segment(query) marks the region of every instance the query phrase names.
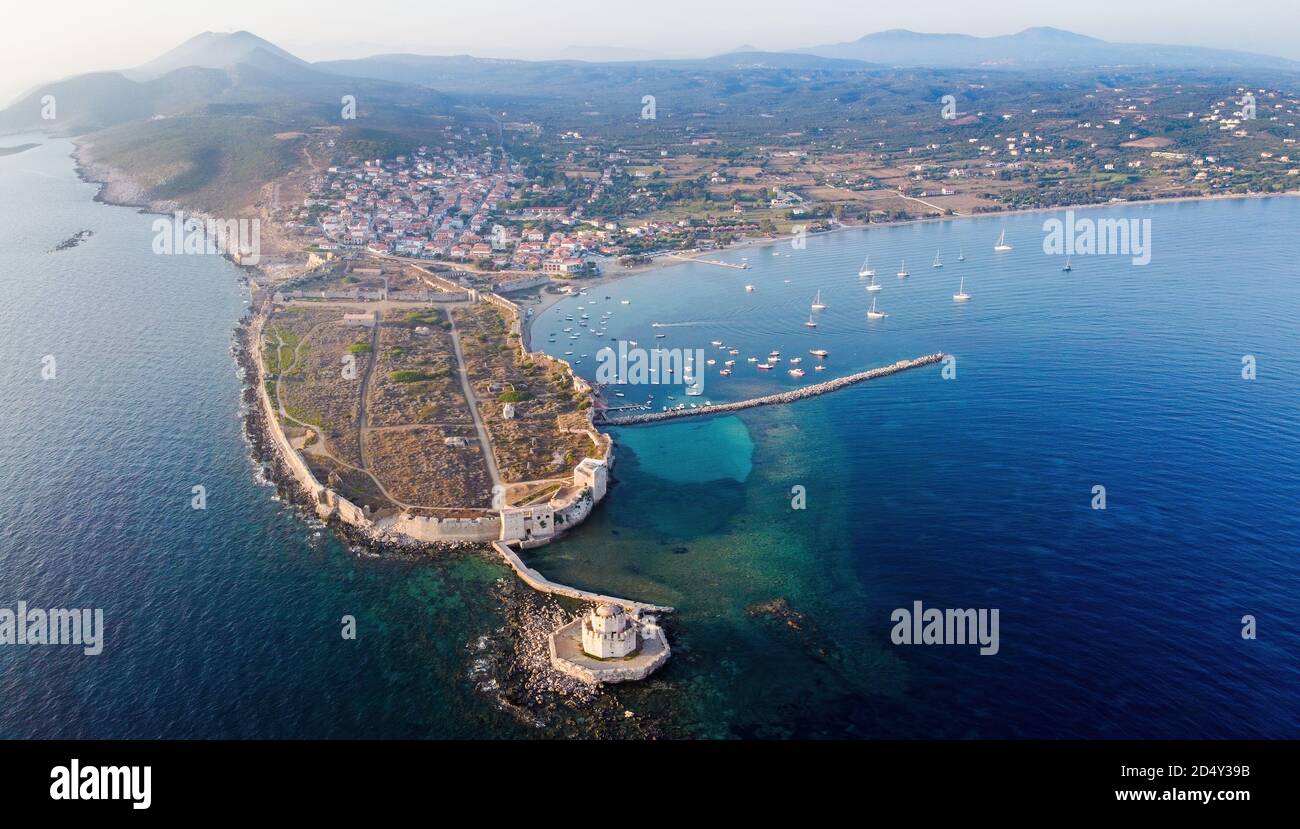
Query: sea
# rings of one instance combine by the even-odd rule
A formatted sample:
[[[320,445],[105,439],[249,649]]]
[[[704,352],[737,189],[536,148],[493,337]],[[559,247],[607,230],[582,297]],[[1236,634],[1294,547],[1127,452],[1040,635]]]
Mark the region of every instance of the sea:
[[[66,139],[9,135],[3,143],[40,145],[0,159],[0,424],[0,607],[102,608],[104,652],[90,657],[76,647],[0,644],[0,737],[162,738],[1060,738],[1297,737],[1300,733],[1300,438],[1295,392],[1300,381],[1299,199],[1281,198],[1119,205],[1075,212],[1078,219],[1150,219],[1150,264],[1126,256],[1046,255],[1043,222],[1063,213],[1028,213],[836,232],[707,255],[748,269],[693,262],[597,285],[536,315],[531,340],[594,379],[599,348],[623,342],[704,351],[702,395],[686,396],[681,385],[610,387],[610,401],[668,406],[723,402],[789,389],[940,350],[954,359],[787,405],[615,429],[614,484],[593,517],[559,542],[526,554],[530,565],[561,582],[676,608],[666,621],[674,656],[651,680],[574,698],[519,678],[520,624],[538,600],[487,552],[405,554],[356,548],[279,497],[247,443],[231,331],[249,307],[242,271],[216,256],[154,255],[150,214],[93,201],[98,188],[77,178]],[[998,611],[998,652],[967,644],[895,644],[896,612],[921,607]],[[865,318],[872,297],[858,271],[869,255],[884,319]],[[746,361],[776,350],[783,361],[767,373]],[[56,249],[81,230],[94,231],[79,246]],[[789,376],[790,358],[801,357],[805,378]],[[1013,250],[992,251],[1003,230]],[[819,373],[811,349],[829,351]],[[969,302],[953,302],[963,277]]]

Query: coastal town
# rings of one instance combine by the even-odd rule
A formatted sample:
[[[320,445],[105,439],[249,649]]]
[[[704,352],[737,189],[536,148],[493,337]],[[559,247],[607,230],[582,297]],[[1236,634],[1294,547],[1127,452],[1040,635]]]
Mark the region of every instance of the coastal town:
[[[540,276],[572,280],[644,264],[664,253],[714,250],[747,240],[868,224],[979,214],[1016,209],[1282,191],[1295,186],[1300,165],[1295,149],[1300,102],[1282,90],[1237,88],[1199,108],[1174,111],[1179,95],[1154,87],[1142,89],[1097,89],[1066,114],[1044,98],[1043,108],[959,111],[928,121],[909,116],[903,125],[853,129],[832,142],[811,132],[788,132],[778,142],[675,127],[656,137],[572,130],[564,123],[507,123],[503,134],[546,147],[539,155],[514,159],[503,146],[420,147],[380,159],[347,154],[336,130],[322,127],[309,137],[312,158],[339,158],[314,167],[299,189],[303,198],[268,211],[297,243],[318,254],[395,256],[449,265],[463,271],[496,274],[519,290],[545,283]]]
[[[477,156],[439,155],[422,146],[412,156],[400,155],[388,160],[350,158],[345,165],[331,166],[308,182],[309,192],[298,208],[281,213],[285,227],[301,236],[317,236],[309,246],[313,252],[352,257],[367,254],[447,262],[479,272],[534,274],[533,280],[516,279],[505,290],[521,290],[548,282],[549,277],[576,278],[600,274],[599,261],[637,256],[653,245],[668,250],[690,245],[709,250],[718,244],[691,234],[691,221],[645,221],[627,225],[614,218],[586,218],[582,207],[523,205],[552,189],[525,178],[520,164],[510,162],[502,151],[486,151]],[[707,234],[753,234],[761,230],[756,223],[730,220],[706,225]],[[624,174],[617,165],[603,170],[587,201],[594,202],[613,179]],[[773,207],[787,206],[803,200],[795,194],[781,193]]]

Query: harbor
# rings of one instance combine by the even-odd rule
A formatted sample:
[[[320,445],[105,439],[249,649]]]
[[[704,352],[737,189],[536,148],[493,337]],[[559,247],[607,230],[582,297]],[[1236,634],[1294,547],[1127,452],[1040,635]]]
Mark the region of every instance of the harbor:
[[[635,425],[665,421],[684,417],[732,412],[768,405],[787,403],[832,392],[852,385],[939,362],[946,356],[944,352],[937,352],[908,360],[901,360],[889,365],[853,374],[794,390],[729,403],[648,413],[611,419],[601,418],[599,422],[615,426]]]

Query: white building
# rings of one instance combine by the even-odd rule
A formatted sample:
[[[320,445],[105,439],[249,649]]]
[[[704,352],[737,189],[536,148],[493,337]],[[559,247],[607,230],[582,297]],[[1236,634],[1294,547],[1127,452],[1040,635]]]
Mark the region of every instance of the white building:
[[[590,656],[602,659],[626,657],[637,649],[637,632],[635,624],[627,617],[622,607],[610,604],[600,604],[590,611],[583,620],[581,635],[583,651]]]

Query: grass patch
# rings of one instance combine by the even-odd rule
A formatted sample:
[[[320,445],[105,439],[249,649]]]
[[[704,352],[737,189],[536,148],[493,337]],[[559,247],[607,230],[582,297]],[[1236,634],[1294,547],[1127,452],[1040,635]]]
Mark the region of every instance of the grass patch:
[[[400,370],[389,373],[390,379],[398,383],[409,383],[422,382],[434,379],[435,375],[432,373],[420,370]]]
[[[449,325],[441,312],[435,309],[428,309],[421,311],[411,311],[404,315],[403,321],[409,324],[416,325],[421,325],[434,326],[446,329]]]
[[[319,415],[312,415],[299,408],[286,404],[284,407],[285,413],[291,418],[296,421],[314,426],[323,431],[331,431],[333,427]]]

